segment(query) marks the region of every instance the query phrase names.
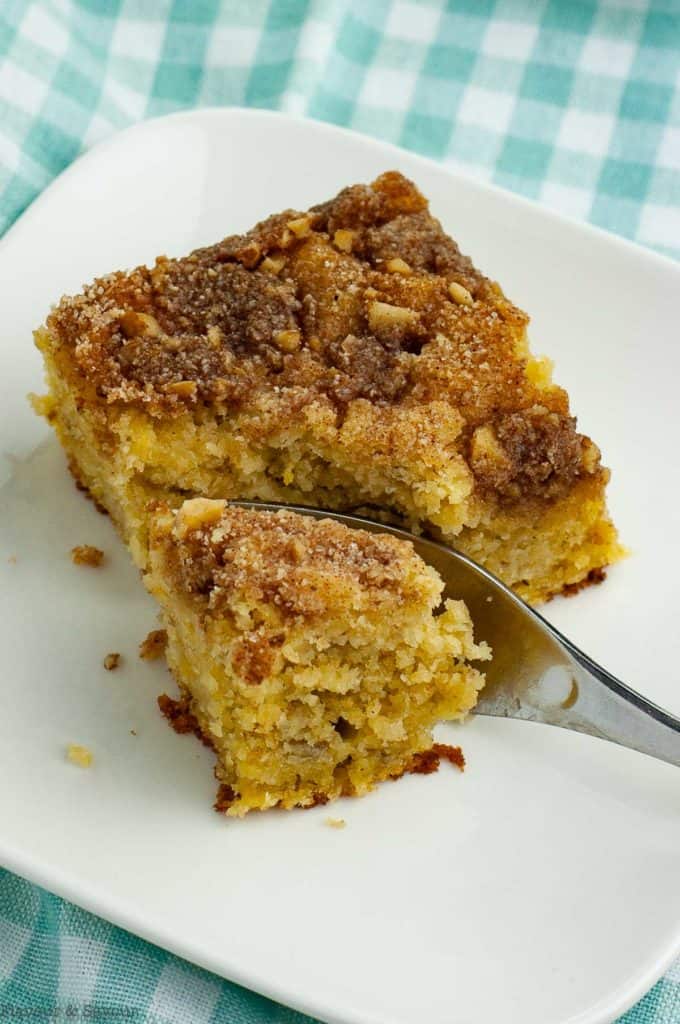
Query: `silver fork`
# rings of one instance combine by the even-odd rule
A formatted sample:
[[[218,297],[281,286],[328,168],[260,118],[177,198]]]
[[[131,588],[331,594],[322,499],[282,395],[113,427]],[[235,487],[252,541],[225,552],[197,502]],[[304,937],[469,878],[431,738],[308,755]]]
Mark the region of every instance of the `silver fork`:
[[[412,542],[418,555],[437,570],[445,583],[444,598],[463,599],[471,613],[477,638],[487,641],[493,649],[493,661],[484,666],[487,682],[474,713],[541,722],[596,736],[680,766],[680,720],[634,691],[588,657],[489,572],[453,548],[423,537],[356,515],[303,506],[239,501],[238,506],[275,511],[282,508],[319,518],[333,518],[351,527],[387,533]]]

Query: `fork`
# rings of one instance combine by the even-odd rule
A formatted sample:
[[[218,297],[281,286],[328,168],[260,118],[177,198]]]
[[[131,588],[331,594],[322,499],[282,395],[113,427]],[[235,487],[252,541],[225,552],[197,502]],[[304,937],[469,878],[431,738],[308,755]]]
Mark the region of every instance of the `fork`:
[[[593,661],[486,569],[448,545],[354,514],[332,512],[313,507],[246,501],[233,501],[241,507],[274,511],[282,509],[319,518],[332,518],[350,527],[389,534],[411,542],[420,557],[437,570],[444,582],[443,598],[463,599],[470,612],[477,635],[491,646],[494,657],[485,669],[486,683],[473,713],[539,722],[599,737],[680,767],[680,719],[646,699]]]

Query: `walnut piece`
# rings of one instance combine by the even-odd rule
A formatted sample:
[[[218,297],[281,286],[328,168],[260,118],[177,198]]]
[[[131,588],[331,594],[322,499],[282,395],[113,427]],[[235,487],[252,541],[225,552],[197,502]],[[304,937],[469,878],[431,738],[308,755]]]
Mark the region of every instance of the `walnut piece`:
[[[335,231],[333,238],[333,244],[340,250],[348,253],[352,251],[355,237],[355,232],[348,229],[339,229]]]
[[[160,326],[157,321],[152,315],[132,310],[127,310],[120,317],[120,325],[123,332],[127,338],[144,337],[159,337],[162,333]]]
[[[285,265],[285,258],[281,256],[267,256],[262,262],[259,269],[273,274],[278,275]]]
[[[453,281],[448,284],[448,291],[450,296],[456,304],[469,306],[473,305],[473,298],[469,290],[458,282]]]
[[[385,266],[387,271],[391,273],[395,273],[403,275],[411,275],[413,272],[411,266],[405,261],[398,256],[387,261]]]
[[[166,392],[170,394],[174,394],[183,397],[195,398],[197,391],[197,385],[195,381],[186,380],[168,384],[165,388]]]
[[[311,230],[311,218],[308,216],[303,216],[287,222],[287,228],[298,238],[303,238],[310,234]]]
[[[397,327],[415,327],[419,319],[418,313],[406,307],[397,306],[379,301],[372,301],[368,309],[368,319],[370,330],[376,334]]]
[[[301,342],[300,330],[295,329],[279,331],[274,338],[278,348],[282,351],[288,353],[295,352],[300,348]]]
[[[184,502],[177,512],[175,530],[177,538],[182,539],[189,533],[204,526],[211,525],[220,519],[227,505],[225,500],[217,499],[195,498]]]

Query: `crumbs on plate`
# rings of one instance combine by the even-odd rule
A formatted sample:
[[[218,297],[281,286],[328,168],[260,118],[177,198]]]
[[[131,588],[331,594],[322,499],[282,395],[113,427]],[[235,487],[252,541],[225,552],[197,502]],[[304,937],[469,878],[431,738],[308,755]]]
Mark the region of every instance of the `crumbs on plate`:
[[[104,556],[104,552],[100,549],[91,545],[74,546],[71,550],[71,557],[74,564],[95,567],[99,567],[102,563]]]
[[[66,753],[67,759],[72,763],[82,768],[89,768],[93,760],[93,754],[88,748],[82,745],[72,743],[67,745]]]
[[[163,629],[151,630],[139,646],[139,657],[144,660],[155,660],[163,656],[167,642],[167,632]]]

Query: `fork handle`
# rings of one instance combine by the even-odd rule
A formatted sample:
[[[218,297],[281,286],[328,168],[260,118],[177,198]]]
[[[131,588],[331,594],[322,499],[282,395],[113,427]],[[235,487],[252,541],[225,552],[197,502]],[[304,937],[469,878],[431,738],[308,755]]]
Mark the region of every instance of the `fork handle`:
[[[559,724],[575,730],[597,736],[652,756],[680,767],[680,719],[646,699],[604,669],[547,623],[550,632],[565,650],[574,666],[574,685],[576,689],[561,707]]]

